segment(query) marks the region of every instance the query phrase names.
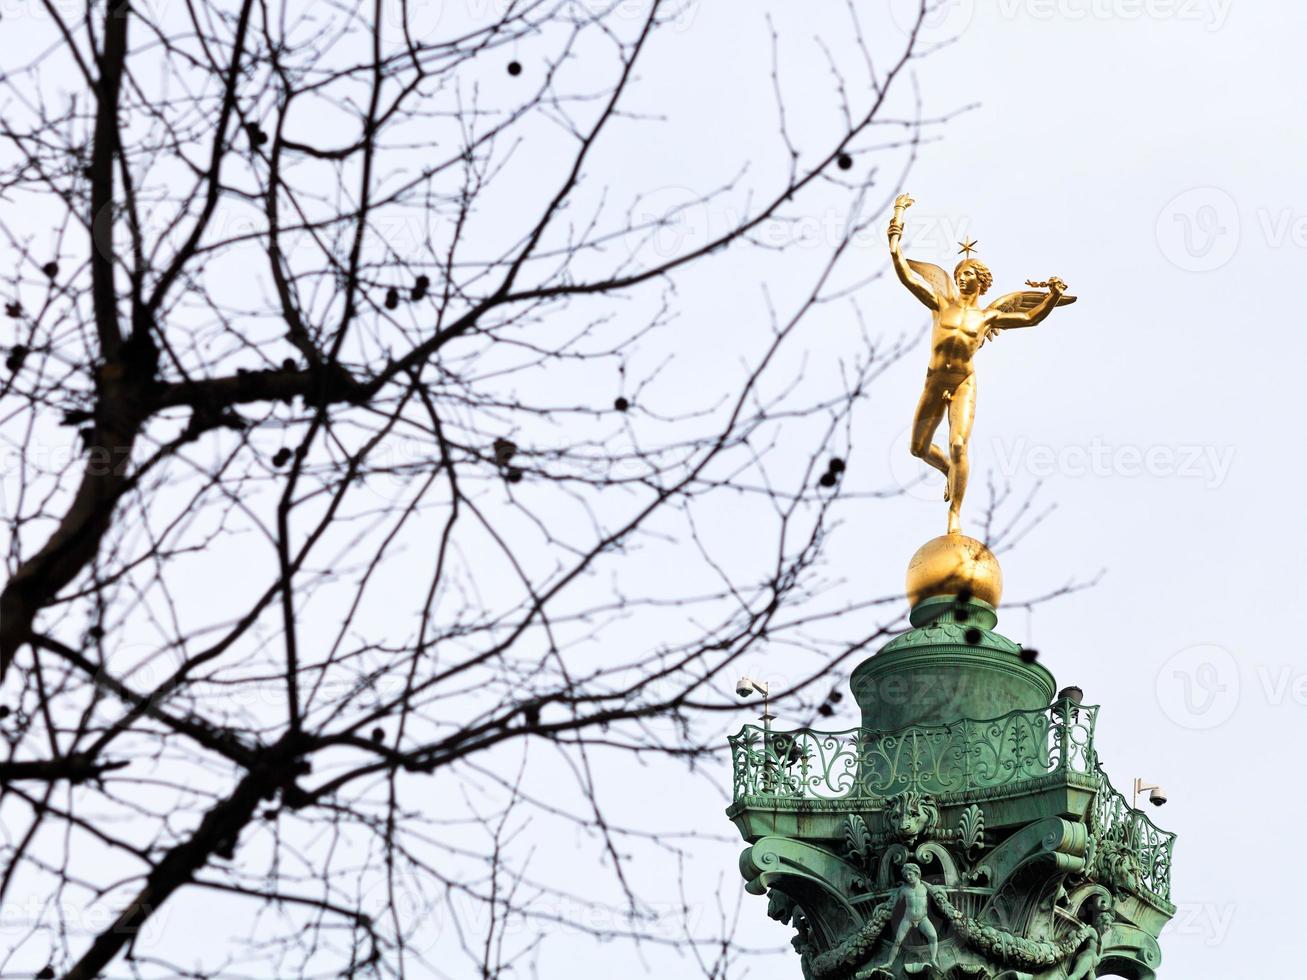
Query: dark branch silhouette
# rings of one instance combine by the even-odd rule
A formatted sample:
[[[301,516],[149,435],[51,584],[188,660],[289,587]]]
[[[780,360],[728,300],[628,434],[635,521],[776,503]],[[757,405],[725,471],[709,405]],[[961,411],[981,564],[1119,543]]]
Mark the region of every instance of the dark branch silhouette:
[[[732,945],[734,908],[665,928],[629,865],[633,846],[654,850],[667,877],[691,860],[693,836],[638,825],[603,782],[621,767],[670,758],[717,781],[733,674],[764,645],[797,666],[778,696],[807,711],[898,616],[888,597],[846,606],[823,601],[822,548],[841,489],[853,407],[903,348],[871,341],[833,353],[820,336],[833,302],[850,303],[854,286],[836,270],[898,188],[878,175],[879,159],[911,159],[928,123],[887,116],[917,54],[915,31],[870,44],[849,4],[850,59],[817,44],[820,105],[788,95],[775,29],[772,77],[757,88],[780,112],[771,168],[742,156],[725,185],[654,210],[614,163],[652,139],[675,139],[675,121],[650,120],[645,66],[674,59],[681,5],[526,0],[476,6],[422,31],[414,4],[100,3],[52,4],[3,55],[0,187],[8,337],[3,385],[8,578],[0,595],[1,907],[18,895],[51,895],[5,961],[66,976],[413,976],[525,970],[560,922],[595,937],[686,949],[705,976],[724,977],[748,950]],[[837,201],[843,223],[769,305],[770,321],[723,324],[677,305],[682,277],[712,275],[725,254],[777,248],[771,236],[818,201]],[[143,940],[153,920],[206,939],[181,893],[247,910],[245,946],[197,943],[182,963]],[[531,854],[563,828],[592,842],[603,886],[533,871]],[[467,963],[426,963],[433,916]],[[667,242],[686,213],[715,215],[705,235]],[[70,923],[70,907],[109,913]]]

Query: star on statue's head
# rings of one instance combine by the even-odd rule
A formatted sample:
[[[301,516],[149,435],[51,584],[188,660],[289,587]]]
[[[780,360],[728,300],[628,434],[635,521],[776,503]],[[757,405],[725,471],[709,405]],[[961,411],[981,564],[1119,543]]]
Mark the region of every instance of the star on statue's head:
[[[978,242],[973,239],[969,239],[959,243],[959,253],[969,258],[972,252],[977,250]]]

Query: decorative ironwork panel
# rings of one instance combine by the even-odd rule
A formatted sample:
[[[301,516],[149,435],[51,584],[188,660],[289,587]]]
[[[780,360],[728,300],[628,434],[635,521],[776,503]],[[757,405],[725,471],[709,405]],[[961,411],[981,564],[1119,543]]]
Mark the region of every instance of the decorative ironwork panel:
[[[1097,796],[1094,819],[1091,830],[1096,840],[1097,860],[1105,872],[1119,884],[1132,889],[1141,888],[1166,901],[1170,901],[1172,856],[1176,834],[1158,828],[1147,815],[1132,807],[1103,775]]]
[[[890,733],[856,729],[842,732],[770,731],[750,725],[731,738],[736,798],[773,796],[790,799],[878,799],[909,791],[938,794],[1001,786],[1060,772],[1092,774],[1098,771],[1092,736],[1098,708],[1060,701],[1045,709],[1013,712],[990,720],[964,720],[948,725],[911,727]]]

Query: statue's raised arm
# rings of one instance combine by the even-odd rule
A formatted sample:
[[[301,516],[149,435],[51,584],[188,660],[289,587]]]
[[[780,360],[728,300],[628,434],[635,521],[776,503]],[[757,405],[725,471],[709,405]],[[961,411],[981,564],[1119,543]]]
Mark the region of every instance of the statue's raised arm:
[[[903,214],[914,202],[909,194],[900,194],[896,199],[888,232],[888,238],[891,257],[898,279],[928,308],[937,312],[951,294],[951,280],[943,269],[932,264],[906,259],[902,255],[900,245],[904,227]]]

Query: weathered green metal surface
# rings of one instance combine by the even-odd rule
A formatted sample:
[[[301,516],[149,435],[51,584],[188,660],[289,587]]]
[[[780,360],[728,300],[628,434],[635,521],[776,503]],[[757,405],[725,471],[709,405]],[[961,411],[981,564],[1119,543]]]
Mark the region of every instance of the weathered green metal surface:
[[[1036,710],[1050,703],[1057,688],[1050,672],[1036,662],[1022,660],[1020,646],[993,630],[997,617],[992,607],[976,599],[963,603],[943,597],[924,600],[913,612],[914,628],[897,637],[854,671],[849,684],[862,711],[862,728],[892,732],[913,725],[940,725],[964,718],[989,718],[1017,710]]]
[[[850,683],[863,711],[864,727],[845,732],[771,731],[748,725],[731,740],[735,798],[727,812],[749,844],[739,863],[750,893],[769,895],[769,915],[796,928],[794,942],[806,980],[895,980],[908,976],[1005,980],[1081,980],[1106,975],[1152,980],[1162,957],[1156,938],[1175,910],[1170,900],[1173,835],[1158,828],[1111,787],[1093,745],[1099,709],[1067,698],[1053,701],[1053,675],[1021,657],[1020,648],[993,630],[997,616],[983,603],[930,598],[913,610],[913,627],[856,670]],[[891,683],[907,686],[891,697]]]

